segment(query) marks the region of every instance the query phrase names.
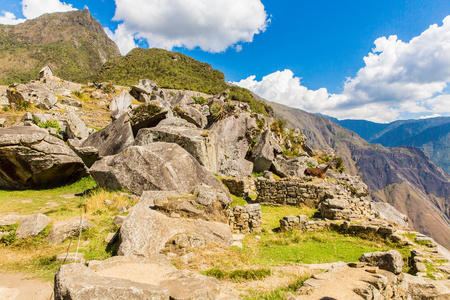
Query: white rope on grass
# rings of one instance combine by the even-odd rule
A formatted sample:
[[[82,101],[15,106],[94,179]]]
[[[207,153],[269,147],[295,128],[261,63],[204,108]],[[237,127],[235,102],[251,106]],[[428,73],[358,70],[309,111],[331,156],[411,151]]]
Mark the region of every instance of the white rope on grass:
[[[87,195],[86,197],[87,191],[87,182],[85,182],[85,189],[84,194],[85,198],[84,207],[81,217],[79,228],[79,233],[78,242],[75,259],[75,263],[77,263],[78,254],[81,238],[83,226],[84,216],[86,214],[87,202]]]

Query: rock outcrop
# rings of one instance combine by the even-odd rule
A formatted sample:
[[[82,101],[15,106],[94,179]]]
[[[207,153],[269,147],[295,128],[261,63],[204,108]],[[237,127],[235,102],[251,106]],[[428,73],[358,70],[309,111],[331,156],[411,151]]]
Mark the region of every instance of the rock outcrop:
[[[50,218],[40,213],[39,213],[23,219],[21,220],[16,232],[16,238],[24,239],[25,238],[32,236],[37,236],[50,222]]]
[[[176,144],[168,143],[158,142],[143,146],[131,146],[124,151],[114,156],[108,156],[97,162],[91,167],[90,172],[93,177],[99,185],[108,189],[113,190],[125,189],[139,195],[144,191],[149,190],[154,190],[177,191],[187,193],[200,183],[203,183],[214,188],[224,191],[226,190],[220,181],[206,169],[199,164],[192,155]]]
[[[368,263],[370,265],[379,267],[381,269],[386,270],[393,273],[397,275],[401,273],[404,265],[403,260],[401,255],[398,251],[394,250],[390,250],[386,252],[380,252],[366,253],[359,257],[359,261]]]
[[[28,127],[19,126],[0,129],[0,188],[7,189],[28,189],[48,187],[53,187],[76,181],[86,175],[86,169],[81,159],[67,146],[59,139],[52,136],[45,130],[34,127]]]
[[[136,205],[124,221],[121,227],[120,234],[120,245],[118,251],[119,255],[139,257],[147,257],[152,254],[157,253],[163,249],[168,241],[178,234],[186,233],[195,234],[203,237],[206,241],[213,242],[220,242],[226,244],[231,244],[232,237],[230,228],[227,224],[216,222],[210,222],[202,220],[198,220],[177,218],[171,218],[150,208],[152,201],[145,197]]]
[[[76,217],[68,220],[56,221],[54,222],[49,234],[48,238],[49,244],[57,244],[63,241],[68,238],[79,234],[81,229],[82,230],[93,227],[91,223],[85,220],[81,221],[79,217]]]

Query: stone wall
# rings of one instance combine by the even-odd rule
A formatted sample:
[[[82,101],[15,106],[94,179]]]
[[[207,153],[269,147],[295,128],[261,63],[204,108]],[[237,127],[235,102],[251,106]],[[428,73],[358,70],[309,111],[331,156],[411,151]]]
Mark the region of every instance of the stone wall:
[[[323,218],[334,220],[347,220],[366,219],[375,217],[375,212],[372,207],[369,197],[360,197],[336,196],[330,199],[326,199],[320,203],[318,207],[321,214]]]
[[[226,178],[222,179],[223,184],[228,187],[230,193],[239,197],[242,197],[249,193],[250,194],[254,191],[256,190],[255,183],[253,179],[247,178],[249,179],[238,178],[232,177],[234,178]]]
[[[238,233],[246,233],[261,232],[262,226],[262,221],[261,206],[258,204],[252,204],[242,207],[238,206],[228,210],[229,216],[229,223],[231,228],[233,232]]]
[[[304,183],[304,181],[300,179],[289,178],[278,180],[270,180],[263,178],[257,178],[255,184],[258,195],[256,202],[261,203],[285,205],[293,205],[304,204],[315,208],[320,202],[328,197],[332,197],[328,192],[327,187],[318,185]]]

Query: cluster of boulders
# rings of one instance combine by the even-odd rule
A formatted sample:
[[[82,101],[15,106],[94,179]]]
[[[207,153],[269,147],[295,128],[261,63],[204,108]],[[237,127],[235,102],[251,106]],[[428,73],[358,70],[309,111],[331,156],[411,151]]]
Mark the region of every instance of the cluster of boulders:
[[[15,233],[15,239],[24,239],[37,236],[51,223],[51,219],[43,214],[39,213],[29,216],[27,216],[12,214],[5,215],[0,217],[0,226],[8,226],[16,224],[19,224]],[[51,226],[47,239],[50,244],[58,244],[71,237],[79,234],[81,230],[93,227],[92,223],[85,220],[80,220],[80,217],[76,217],[68,220],[54,221]],[[0,232],[0,237],[10,234],[9,232]]]

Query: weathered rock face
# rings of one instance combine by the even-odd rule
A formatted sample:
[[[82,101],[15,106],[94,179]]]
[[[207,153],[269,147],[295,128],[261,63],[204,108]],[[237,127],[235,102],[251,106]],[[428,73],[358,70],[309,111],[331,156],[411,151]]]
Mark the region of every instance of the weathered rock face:
[[[85,229],[93,227],[91,223],[85,220],[81,221],[79,217],[77,217],[67,220],[55,221],[49,233],[48,240],[50,244],[55,244],[59,243],[72,236],[80,234],[80,229]]]
[[[253,170],[255,172],[263,172],[269,170],[272,164],[273,159],[275,158],[274,151],[274,146],[272,145],[276,143],[272,140],[271,135],[272,135],[270,130],[265,130],[261,135],[260,139],[255,146],[253,150],[252,157],[254,165]]]
[[[380,218],[388,220],[396,223],[408,228],[409,227],[408,222],[408,217],[400,212],[392,206],[390,204],[383,202],[372,202],[371,204],[374,209],[379,215]]]
[[[90,261],[87,268],[80,264],[63,265],[55,276],[55,299],[150,299],[154,300],[165,299],[182,300],[205,299],[229,300],[238,299],[216,279],[198,274],[190,274],[176,269],[164,255],[154,254],[145,259],[116,256],[103,261]],[[81,282],[77,282],[82,276],[86,276]]]
[[[132,97],[129,93],[128,91],[124,91],[119,95],[114,97],[110,103],[109,105],[109,109],[113,111],[120,110],[124,110],[124,111],[128,110],[132,103]]]
[[[380,252],[366,253],[359,257],[359,261],[369,263],[370,265],[377,266],[381,269],[386,270],[395,274],[400,274],[404,265],[403,260],[401,255],[398,251],[394,250],[390,250],[386,252]]]
[[[209,221],[216,221],[224,223],[228,222],[226,211],[232,200],[230,195],[224,191],[215,189],[204,184],[200,184],[193,189],[191,194],[184,194],[173,191],[166,192],[156,191],[144,191],[140,201],[147,201],[150,207],[161,212],[169,216],[175,215],[179,217],[195,219],[201,219]]]
[[[114,156],[108,156],[97,162],[91,167],[90,172],[93,177],[99,185],[111,190],[124,189],[139,195],[144,191],[149,190],[159,190],[188,192],[201,183],[203,183],[219,190],[225,191],[224,187],[220,181],[206,169],[199,164],[192,155],[176,144],[158,142],[143,146],[131,146],[124,151]]]
[[[7,91],[7,96],[10,103],[24,102],[28,102],[34,104],[39,108],[48,110],[52,108],[57,102],[56,98],[52,91],[41,85],[37,83],[29,83],[27,84],[20,84],[11,86]]]
[[[248,114],[242,113],[236,118],[235,116],[229,117],[213,125],[210,130],[216,133],[217,139],[216,148],[217,146],[217,158],[219,169],[217,174],[224,176],[246,176],[250,175],[253,169],[253,163],[245,159],[247,153],[249,148],[249,143],[246,137],[248,137],[257,127],[255,119]]]
[[[133,144],[134,140],[133,134],[129,120],[127,115],[123,115],[118,119],[114,121],[110,124],[104,128],[90,135],[88,139],[85,140],[77,150],[77,151],[81,152],[82,148],[86,148],[90,147],[94,148],[98,150],[98,155],[100,158],[105,156],[118,154],[119,153],[128,147]],[[93,152],[86,149],[87,152]]]
[[[138,132],[141,128],[148,128],[156,126],[159,122],[167,117],[169,113],[169,109],[163,106],[162,102],[156,101],[150,101],[149,103],[141,105],[133,110],[129,113],[130,121],[133,130],[133,134],[136,136]]]
[[[206,241],[219,242],[230,244],[232,237],[230,229],[227,224],[207,221],[177,218],[170,218],[154,210],[149,207],[151,203],[143,198],[133,209],[123,223],[120,232],[120,245],[117,254],[126,256],[147,257],[162,250],[169,240],[178,234],[187,233],[199,235],[203,237]]]
[[[178,106],[174,107],[174,111],[182,118],[199,128],[205,128],[208,123],[208,121],[205,115],[199,110],[192,106],[186,105],[180,105],[182,106]]]
[[[32,236],[36,236],[47,226],[50,221],[50,218],[44,215],[39,213],[26,218],[20,221],[20,222],[19,226],[16,232],[16,238],[22,238],[20,239],[26,238]]]
[[[308,162],[313,163],[311,164],[317,165],[317,161],[314,159],[305,156],[292,159],[286,159],[281,156],[278,156],[273,159],[271,169],[274,173],[283,178],[286,177],[304,177],[304,172],[308,166]]]
[[[72,113],[68,113],[66,120],[66,133],[69,139],[77,139],[82,140],[86,139],[89,135],[89,132],[85,124],[76,114]]]
[[[48,134],[48,132],[40,128],[19,126],[0,129],[0,188],[7,189],[28,189],[48,187],[53,187],[75,181],[86,175],[86,169],[81,159],[62,141]]]
[[[136,137],[135,145],[144,146],[154,142],[161,142],[176,143],[182,147],[193,156],[195,157],[198,162],[209,170],[214,173],[218,172],[217,160],[216,137],[215,133],[209,131],[196,128],[197,127],[183,119],[177,118],[169,118],[162,121],[154,128],[145,128],[141,129]]]
[[[70,264],[68,265],[63,265],[58,271],[55,276],[55,300],[106,299],[104,300],[112,299],[140,299],[169,300],[169,296],[166,290],[153,285],[134,282],[129,280],[100,276],[82,264]]]

